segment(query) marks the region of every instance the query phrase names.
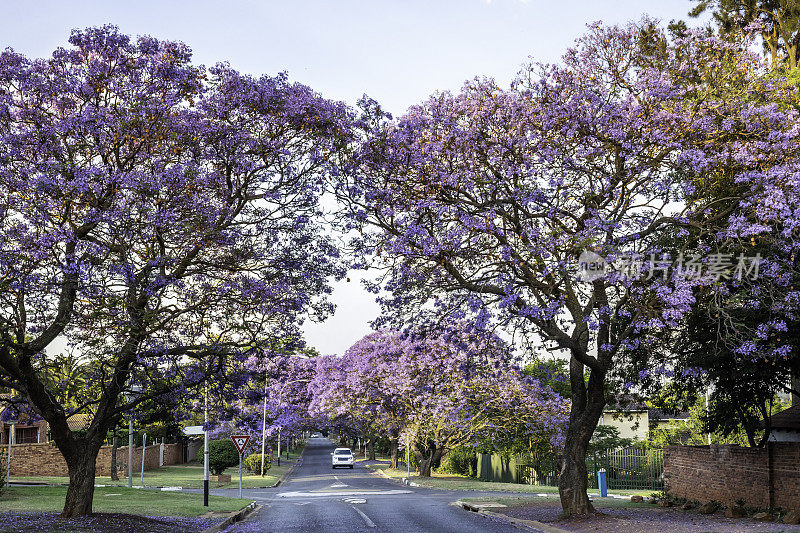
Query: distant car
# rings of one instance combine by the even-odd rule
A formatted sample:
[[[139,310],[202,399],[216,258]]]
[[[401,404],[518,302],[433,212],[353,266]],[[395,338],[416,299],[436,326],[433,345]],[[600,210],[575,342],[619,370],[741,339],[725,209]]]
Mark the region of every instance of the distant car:
[[[344,467],[347,466],[351,469],[353,469],[354,463],[354,458],[352,452],[349,448],[337,448],[331,453],[332,459],[332,470],[340,466]]]
[[[310,436],[313,438],[320,438],[320,434],[319,433],[315,433]]]

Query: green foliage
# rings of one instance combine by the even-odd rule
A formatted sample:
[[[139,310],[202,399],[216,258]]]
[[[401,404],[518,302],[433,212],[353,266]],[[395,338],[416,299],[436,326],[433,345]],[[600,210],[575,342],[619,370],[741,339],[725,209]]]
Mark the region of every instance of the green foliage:
[[[243,466],[249,471],[258,475],[262,475],[271,468],[271,462],[272,458],[270,454],[264,454],[264,472],[261,472],[261,462],[262,454],[258,453],[254,453],[246,457],[243,461]]]
[[[461,446],[453,449],[442,461],[440,467],[436,470],[441,473],[474,477],[477,475],[477,455],[474,447],[470,446]]]
[[[534,378],[564,398],[570,398],[571,394],[569,375],[567,367],[567,361],[563,359],[552,359],[548,360],[537,360],[525,366],[523,373]]]
[[[717,358],[708,362],[709,368],[715,360],[717,367],[710,370],[708,375],[714,378],[715,388],[710,395],[710,404],[707,409],[705,397],[699,394],[702,384],[694,384],[689,380],[684,380],[680,383],[674,382],[661,390],[651,401],[654,406],[669,410],[689,411],[689,418],[666,425],[651,424],[647,446],[657,448],[669,445],[706,445],[710,442],[716,444],[737,444],[743,446],[764,445],[766,434],[760,427],[760,419],[781,411],[789,406],[788,402],[783,402],[770,390],[761,385],[778,379],[770,374],[775,371],[771,365],[739,364],[740,376],[725,376],[725,370],[735,371],[734,367],[724,366],[727,360],[717,354]],[[749,371],[760,368],[766,373],[759,378]],[[749,382],[742,377],[749,377]]]
[[[614,450],[627,447],[634,444],[634,440],[629,438],[621,438],[617,427],[605,425],[598,425],[591,438],[588,450],[589,455],[599,450]]]
[[[239,454],[237,448],[230,439],[220,439],[218,440],[212,440],[209,444],[209,465],[211,472],[215,475],[221,475],[226,468],[239,465]],[[201,447],[198,451],[197,458],[200,462],[204,462],[204,449]]]
[[[751,31],[753,22],[761,26],[758,32],[763,40],[764,52],[770,56],[774,67],[785,66],[796,69],[800,60],[798,53],[798,44],[800,44],[800,4],[795,0],[694,0],[697,4],[688,14],[694,18],[707,11],[711,11],[723,37],[730,37],[746,31]]]

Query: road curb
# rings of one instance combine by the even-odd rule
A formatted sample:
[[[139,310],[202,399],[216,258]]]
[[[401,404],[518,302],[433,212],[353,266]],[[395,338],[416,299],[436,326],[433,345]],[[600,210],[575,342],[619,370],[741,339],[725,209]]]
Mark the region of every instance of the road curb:
[[[200,533],[218,533],[229,527],[230,525],[243,520],[250,514],[255,511],[259,510],[262,506],[253,501],[244,508],[237,512],[236,512],[221,522],[204,530]]]
[[[270,486],[264,488],[273,488],[277,487],[283,483],[294,471],[296,467],[302,464],[302,460],[305,452],[307,448],[304,446],[299,457],[297,458],[295,462],[281,477],[276,483]]]
[[[373,468],[369,465],[365,465],[365,467],[381,476],[388,480],[401,485],[415,486],[419,486],[418,484],[411,482],[407,482],[407,478],[395,478],[388,475],[382,470],[380,469]]]
[[[460,500],[453,503],[463,509],[490,517],[494,519],[508,523],[515,526],[542,532],[543,533],[573,533],[569,531],[559,528],[534,520],[528,520],[515,518],[499,513],[479,508],[468,503]]]

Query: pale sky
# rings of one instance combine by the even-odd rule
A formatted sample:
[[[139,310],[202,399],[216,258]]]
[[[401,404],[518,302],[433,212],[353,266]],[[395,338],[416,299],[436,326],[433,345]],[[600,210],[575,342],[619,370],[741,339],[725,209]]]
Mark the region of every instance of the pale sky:
[[[365,92],[396,115],[438,90],[458,90],[465,80],[478,76],[490,76],[506,87],[523,64],[531,60],[554,63],[589,23],[600,19],[609,25],[639,19],[645,13],[666,23],[673,19],[688,19],[687,14],[693,3],[688,0],[537,0],[319,1],[223,1],[49,2],[21,2],[1,1],[0,48],[10,47],[29,56],[48,56],[56,47],[65,45],[71,29],[113,23],[129,34],[148,34],[164,39],[184,41],[194,50],[195,62],[210,65],[223,60],[240,70],[254,74],[274,74],[285,69],[293,80],[305,83],[329,98],[353,104]],[[308,342],[324,354],[342,352],[369,331],[368,323],[379,312],[373,297],[362,289],[355,274],[349,283],[337,283],[333,296],[338,311],[323,324],[308,324],[305,328]]]

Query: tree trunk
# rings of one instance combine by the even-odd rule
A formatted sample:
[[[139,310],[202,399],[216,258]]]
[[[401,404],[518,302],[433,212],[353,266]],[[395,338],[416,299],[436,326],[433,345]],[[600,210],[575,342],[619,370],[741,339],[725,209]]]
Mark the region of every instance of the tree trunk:
[[[589,442],[602,414],[605,405],[604,386],[604,373],[593,370],[590,375],[588,387],[584,380],[584,366],[573,355],[570,362],[570,377],[572,402],[558,482],[559,493],[564,517],[587,515],[595,511],[588,498],[588,476],[586,464],[586,458]]]
[[[444,449],[434,445],[430,448],[428,457],[423,456],[422,453],[417,450],[414,451],[419,463],[419,477],[431,477],[431,472],[433,467],[437,466],[440,462],[444,452]]]
[[[86,516],[92,514],[92,508],[95,480],[96,461],[100,446],[90,446],[85,445],[77,447],[77,453],[66,458],[70,480],[66,496],[65,504],[61,514],[62,518],[72,518]]]
[[[368,445],[369,456],[369,460],[373,461],[376,459],[374,442],[374,438],[370,438]]]
[[[424,458],[418,458],[419,466],[419,477],[431,477],[431,463],[432,457]]]
[[[115,427],[113,435],[111,455],[110,476],[112,480],[117,481],[119,478],[117,470],[117,461],[118,439],[118,431]]]
[[[579,442],[572,441],[565,445],[558,485],[563,514],[566,517],[591,514],[594,510],[587,495],[588,485],[588,478],[586,462],[586,455],[587,447]]]
[[[394,469],[398,469],[398,439],[394,438],[390,440],[390,468]]]

